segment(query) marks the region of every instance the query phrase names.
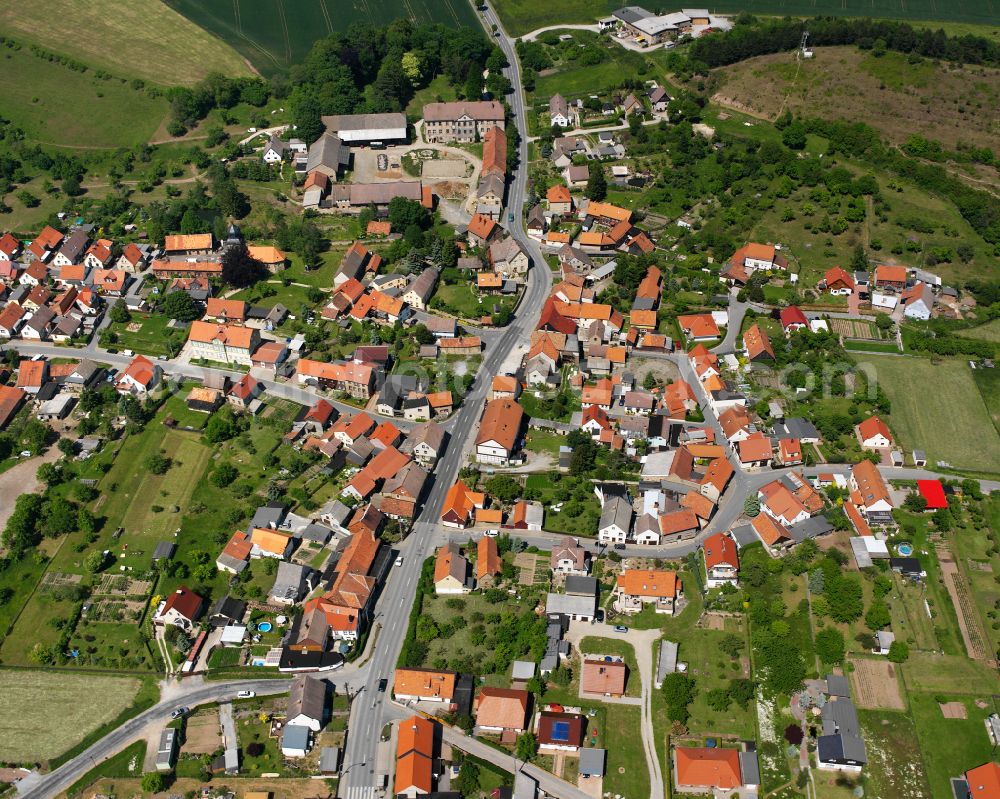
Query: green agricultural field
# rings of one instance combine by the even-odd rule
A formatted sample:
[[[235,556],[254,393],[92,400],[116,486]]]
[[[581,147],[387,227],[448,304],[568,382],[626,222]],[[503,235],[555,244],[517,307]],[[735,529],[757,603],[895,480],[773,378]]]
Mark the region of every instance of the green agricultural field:
[[[995,426],[1000,430],[1000,370],[994,369],[977,369],[973,374],[974,381],[979,389]]]
[[[415,23],[442,23],[456,27],[479,25],[469,0],[355,0],[350,3],[339,3],[334,0],[319,0],[315,3],[288,4],[271,0],[166,0],[166,4],[233,47],[265,75],[279,71],[301,61],[318,38],[346,29],[356,22],[384,25],[399,17],[407,17]]]
[[[0,675],[0,691],[5,697],[6,709],[0,721],[0,759],[16,763],[47,760],[58,757],[101,726],[112,721],[133,704],[142,684],[139,679],[104,676],[17,670],[1,670]]]
[[[966,361],[941,359],[937,362],[925,358],[866,355],[857,357],[859,363],[875,367],[878,382],[892,403],[891,424],[901,443],[908,451],[914,448],[927,450],[930,464],[942,459],[955,467],[989,472],[995,471],[1000,460],[1000,440]],[[928,391],[927,386],[933,386],[935,390]]]
[[[904,19],[913,22],[917,20],[937,20],[979,25],[995,25],[997,20],[995,8],[989,0],[967,0],[945,4],[928,0],[820,0],[723,0],[710,8],[715,13],[736,13],[747,11],[760,15],[795,16],[810,17],[820,15],[856,16]],[[619,7],[618,3],[599,0],[556,0],[543,4],[533,3],[529,0],[491,0],[510,35],[520,36],[539,27],[575,23],[592,23]]]
[[[152,98],[144,91],[135,89],[118,78],[100,80],[91,70],[81,73],[55,62],[50,62],[32,54],[27,46],[20,49],[0,48],[0,95],[4,98],[3,115],[25,131],[27,137],[42,143],[83,148],[111,148],[136,145],[147,142],[168,112],[168,102],[162,98]],[[4,22],[0,12],[0,28]]]
[[[7,36],[33,43],[122,77],[139,78],[164,86],[193,84],[213,71],[235,76],[251,74],[251,69],[235,50],[157,0],[130,0],[126,4],[115,0],[88,0],[82,3],[71,0],[0,0],[0,28]],[[111,122],[107,114],[96,113],[92,103],[80,97],[77,105],[71,104],[65,113],[80,117],[91,116],[98,125]],[[4,116],[10,117],[10,102],[4,102]],[[128,105],[117,106],[117,113],[125,113]],[[0,93],[9,100],[5,85]],[[33,90],[37,92],[37,83],[32,81]],[[58,125],[48,130],[59,131]]]

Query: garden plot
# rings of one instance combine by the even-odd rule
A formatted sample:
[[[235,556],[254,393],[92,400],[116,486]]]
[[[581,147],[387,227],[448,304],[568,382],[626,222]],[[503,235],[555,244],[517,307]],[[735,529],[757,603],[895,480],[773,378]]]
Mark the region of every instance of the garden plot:
[[[854,670],[851,674],[852,691],[859,707],[874,709],[903,710],[907,707],[896,676],[895,665],[885,659],[866,659],[853,659]]]
[[[846,339],[873,341],[879,341],[884,338],[881,332],[874,323],[866,320],[837,319],[830,319],[831,330],[836,334]]]

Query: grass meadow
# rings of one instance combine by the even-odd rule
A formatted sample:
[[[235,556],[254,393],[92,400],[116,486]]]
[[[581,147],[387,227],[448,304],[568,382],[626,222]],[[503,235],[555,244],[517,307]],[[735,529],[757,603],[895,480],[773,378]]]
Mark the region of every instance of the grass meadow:
[[[50,62],[35,55],[26,47],[16,49],[0,48],[0,94],[3,98],[4,116],[23,129],[28,137],[41,143],[82,148],[108,148],[137,145],[148,141],[168,111],[168,104],[165,98],[153,98],[118,78],[100,79],[91,71],[81,73],[55,62]],[[3,24],[3,16],[0,12],[0,28]]]
[[[235,50],[158,0],[130,0],[126,3],[109,0],[78,2],[71,0],[0,0],[0,27],[7,36],[33,43],[120,76],[137,77],[162,86],[191,85],[213,71],[235,76],[251,74],[252,70]],[[75,103],[70,103],[69,113],[92,117],[99,125],[110,122],[105,115],[94,113],[93,106],[82,97]],[[272,24],[270,15],[261,16],[261,23]],[[5,85],[0,92],[5,98],[10,98]],[[10,109],[10,102],[4,102],[5,109]]]
[[[892,404],[892,426],[901,444],[908,450],[915,448],[927,450],[930,463],[943,459],[954,467],[989,472],[996,471],[1000,460],[1000,439],[965,359],[940,359],[936,361],[924,358],[864,355],[858,361],[875,367],[879,384],[887,394]]]
[[[98,728],[112,721],[132,705],[142,685],[141,680],[134,678],[19,670],[0,670],[0,691],[5,696],[6,710],[0,721],[0,761],[25,762],[52,759],[62,754]]]

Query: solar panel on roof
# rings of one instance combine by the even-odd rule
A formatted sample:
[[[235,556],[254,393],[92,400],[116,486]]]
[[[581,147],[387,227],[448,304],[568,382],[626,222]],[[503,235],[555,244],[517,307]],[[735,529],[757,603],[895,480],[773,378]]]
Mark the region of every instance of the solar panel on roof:
[[[563,721],[558,721],[553,723],[552,732],[552,736],[553,740],[562,741],[568,741],[570,727],[569,722]]]

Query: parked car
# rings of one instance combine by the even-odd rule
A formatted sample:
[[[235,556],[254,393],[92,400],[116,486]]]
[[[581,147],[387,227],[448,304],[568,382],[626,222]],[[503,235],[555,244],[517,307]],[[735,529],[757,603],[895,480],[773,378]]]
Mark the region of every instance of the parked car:
[[[627,546],[623,543],[616,543],[613,548],[616,550],[625,550]]]
[[[623,625],[615,625],[614,630],[616,632],[623,633],[627,633],[629,628]]]
[[[485,531],[485,536],[493,538],[498,537],[499,531],[495,529]]]
[[[238,699],[252,698],[256,696],[255,692],[250,690],[241,690],[236,695]]]
[[[189,712],[189,708],[185,706],[175,709],[171,714],[171,719],[176,719],[181,717],[185,715]]]
[[[403,556],[401,555],[396,558],[395,563],[396,566],[401,566],[403,563]]]

